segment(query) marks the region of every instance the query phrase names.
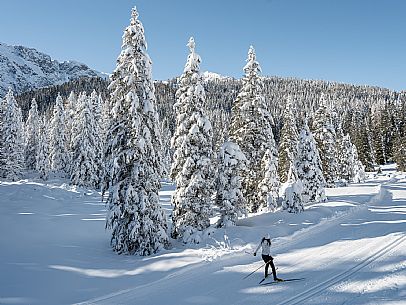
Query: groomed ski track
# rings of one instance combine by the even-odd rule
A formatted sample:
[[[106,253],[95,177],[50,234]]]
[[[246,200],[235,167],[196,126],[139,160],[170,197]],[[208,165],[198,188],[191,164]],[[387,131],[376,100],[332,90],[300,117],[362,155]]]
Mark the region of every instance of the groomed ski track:
[[[166,304],[325,304],[401,304],[401,299],[406,288],[406,264],[402,263],[394,268],[390,267],[393,261],[401,262],[406,260],[406,181],[391,180],[366,184],[363,187],[372,187],[375,191],[366,202],[356,202],[360,198],[348,196],[344,199],[355,204],[349,210],[286,237],[279,238],[274,242],[272,250],[275,255],[275,263],[278,268],[278,276],[282,278],[305,277],[306,281],[286,283],[282,285],[259,286],[258,282],[262,277],[263,269],[246,279],[241,279],[261,264],[260,257],[254,257],[242,252],[231,254],[210,262],[202,262],[187,266],[166,276],[162,279],[80,303],[78,304],[145,304],[158,305],[164,299]],[[384,276],[398,278],[399,299],[386,298],[385,286],[381,282],[382,290],[370,297],[368,292],[380,279],[383,273],[376,273],[373,269],[388,268]],[[358,292],[353,286],[359,284],[359,276],[364,286]]]

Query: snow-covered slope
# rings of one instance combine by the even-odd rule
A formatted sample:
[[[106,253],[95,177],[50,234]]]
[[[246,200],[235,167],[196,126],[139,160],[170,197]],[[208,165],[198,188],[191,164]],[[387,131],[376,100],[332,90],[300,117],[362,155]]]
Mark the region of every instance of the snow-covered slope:
[[[138,304],[142,305],[223,304],[405,304],[406,290],[406,179],[404,174],[394,173],[392,168],[385,168],[383,174],[370,179],[367,183],[328,190],[329,202],[308,207],[300,215],[281,212],[254,215],[238,222],[238,226],[223,230],[217,230],[201,245],[189,247],[174,243],[173,248],[150,257],[118,256],[109,249],[109,232],[104,231],[105,208],[97,192],[69,187],[60,180],[51,181],[45,184],[32,179],[0,183],[0,304],[68,304],[79,302],[86,304]],[[247,278],[242,278],[262,265],[261,257],[252,254],[262,234],[269,232],[274,239],[271,249],[280,278],[306,278],[302,281],[273,284],[266,286],[257,285],[264,273],[262,268]],[[173,185],[165,184],[160,192],[161,202],[169,214]]]
[[[231,79],[231,77],[221,75],[217,73],[213,72],[206,71],[202,73],[203,80],[206,81],[211,81],[220,80]]]
[[[52,60],[50,56],[40,52],[35,49],[22,46],[11,46],[0,42],[0,97],[4,96],[10,86],[16,93],[21,93],[28,90],[64,83],[64,82],[84,76],[93,77],[106,77],[106,75],[91,69],[84,64],[78,62],[72,61],[59,62],[55,60]]]

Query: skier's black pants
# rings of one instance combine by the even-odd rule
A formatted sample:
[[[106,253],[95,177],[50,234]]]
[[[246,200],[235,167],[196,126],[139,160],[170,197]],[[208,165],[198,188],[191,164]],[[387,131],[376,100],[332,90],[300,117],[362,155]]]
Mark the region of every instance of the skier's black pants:
[[[274,279],[277,279],[275,266],[273,262],[273,257],[268,255],[262,255],[262,258],[266,264],[265,265],[265,277],[269,276],[268,275],[269,264],[270,265],[271,265],[273,275]]]

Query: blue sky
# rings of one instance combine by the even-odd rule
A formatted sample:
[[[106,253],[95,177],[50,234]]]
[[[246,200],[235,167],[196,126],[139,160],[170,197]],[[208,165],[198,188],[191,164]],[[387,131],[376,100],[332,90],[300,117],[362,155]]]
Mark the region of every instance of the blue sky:
[[[188,51],[186,45],[190,35],[195,37],[197,51],[202,57],[201,69],[235,77],[241,77],[248,48],[251,44],[255,47],[264,75],[272,75],[310,79],[320,79],[351,83],[375,85],[397,90],[406,90],[406,1],[402,0],[191,0],[68,0],[17,0],[13,1],[1,1],[0,41],[9,44],[18,44],[36,48],[58,60],[78,60],[97,70],[110,73],[114,68],[120,49],[123,29],[129,24],[131,8],[136,5],[145,28],[146,36],[149,47],[148,51],[153,61],[153,75],[155,79],[166,79],[179,75],[182,71]]]

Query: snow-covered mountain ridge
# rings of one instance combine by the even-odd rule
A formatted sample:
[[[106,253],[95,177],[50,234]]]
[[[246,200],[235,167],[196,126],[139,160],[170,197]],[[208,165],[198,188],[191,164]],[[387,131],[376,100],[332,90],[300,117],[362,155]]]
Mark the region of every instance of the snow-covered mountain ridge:
[[[213,72],[206,71],[202,73],[203,80],[208,81],[223,80],[232,79],[232,77],[221,75],[217,73]]]
[[[103,78],[107,78],[107,75],[91,69],[85,64],[74,61],[67,61],[61,62],[54,60],[48,55],[38,51],[35,49],[22,46],[11,46],[0,42],[0,98],[5,95],[9,87],[15,92],[18,93],[34,89],[63,83],[67,81],[86,76],[89,77],[94,77],[98,76]]]

